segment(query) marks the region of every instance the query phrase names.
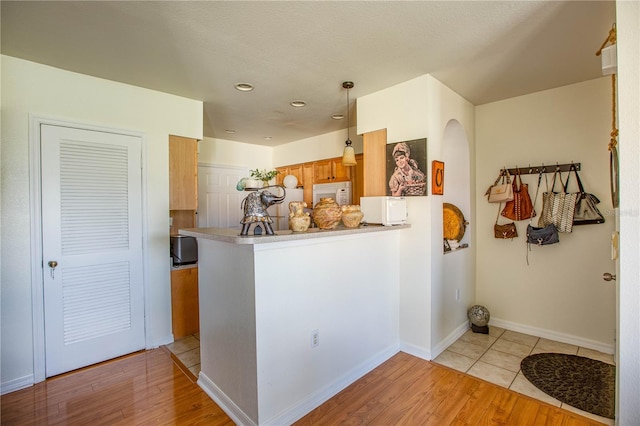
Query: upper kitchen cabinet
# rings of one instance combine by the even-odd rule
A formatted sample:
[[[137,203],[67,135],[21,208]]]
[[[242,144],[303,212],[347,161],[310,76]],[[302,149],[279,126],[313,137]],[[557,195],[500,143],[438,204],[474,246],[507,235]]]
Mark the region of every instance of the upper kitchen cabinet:
[[[314,162],[314,183],[328,183],[350,181],[350,168],[342,165],[341,157],[333,158]]]
[[[197,139],[183,137],[170,135],[169,140],[169,182],[170,210],[197,210]]]
[[[313,208],[313,190],[314,168],[313,163],[305,163],[302,168],[303,178],[303,199],[307,204],[308,208]]]
[[[356,154],[355,157],[357,165],[353,169],[351,176],[352,186],[352,203],[358,205],[360,204],[360,199],[364,194],[364,158],[363,154]]]
[[[170,235],[177,235],[180,228],[196,228],[196,215],[198,203],[197,196],[197,139],[169,135],[169,195]]]
[[[276,168],[279,173],[276,176],[276,184],[283,185],[283,179],[288,175],[292,175],[296,177],[299,185],[304,185],[303,164],[296,164],[298,165],[293,165]]]

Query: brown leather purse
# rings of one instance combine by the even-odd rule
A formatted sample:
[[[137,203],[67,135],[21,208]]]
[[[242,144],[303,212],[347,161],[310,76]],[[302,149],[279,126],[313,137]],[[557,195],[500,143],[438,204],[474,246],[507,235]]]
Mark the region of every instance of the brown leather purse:
[[[496,223],[494,226],[494,237],[498,239],[510,239],[518,237],[516,225],[512,222],[510,223],[500,225]]]
[[[509,223],[505,224],[497,224],[500,217],[500,213],[501,203],[498,208],[498,212],[494,226],[494,237],[498,239],[512,239],[518,237],[517,230],[514,222]]]
[[[517,173],[513,180],[513,200],[507,202],[502,212],[502,216],[517,221],[528,219],[537,216],[528,192],[528,185],[522,183],[520,172],[518,168]]]

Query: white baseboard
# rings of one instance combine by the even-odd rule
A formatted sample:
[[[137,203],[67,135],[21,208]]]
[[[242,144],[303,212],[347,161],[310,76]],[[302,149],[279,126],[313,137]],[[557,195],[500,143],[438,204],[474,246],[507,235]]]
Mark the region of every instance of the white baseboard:
[[[371,357],[331,383],[303,399],[298,401],[282,412],[258,424],[271,425],[288,425],[293,423],[334,396],[354,382],[377,367],[397,353],[399,349],[398,345],[393,345]],[[248,416],[220,389],[201,370],[198,382],[200,386],[223,410],[237,425],[256,426],[255,422]]]
[[[435,358],[439,355],[448,347],[461,337],[469,328],[469,322],[465,321],[453,330],[445,339],[438,343],[432,351],[433,358]]]
[[[31,386],[35,383],[33,374],[7,381],[0,384],[0,395],[1,395],[23,389]]]
[[[173,334],[169,334],[162,337],[153,341],[147,343],[146,349],[149,350],[157,348],[161,346],[162,346],[170,344],[174,342],[174,338]]]
[[[432,355],[429,350],[422,347],[410,344],[405,342],[400,342],[400,351],[404,352],[422,359],[429,361],[432,359]]]
[[[201,370],[197,383],[220,407],[233,421],[236,425],[251,426],[256,426],[257,424],[250,418],[209,378]]]
[[[546,329],[534,327],[500,319],[491,317],[489,326],[494,325],[509,330],[540,337],[564,343],[570,344],[597,351],[609,354],[614,354],[615,349],[613,344],[607,344],[583,338]]]

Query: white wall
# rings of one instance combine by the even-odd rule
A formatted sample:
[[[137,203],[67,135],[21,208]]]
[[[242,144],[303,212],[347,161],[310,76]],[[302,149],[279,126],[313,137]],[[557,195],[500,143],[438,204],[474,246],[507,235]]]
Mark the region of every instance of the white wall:
[[[640,218],[640,188],[637,184],[640,180],[640,10],[640,2],[618,1],[616,5],[617,9],[618,87],[619,113],[620,191],[620,269],[618,279],[619,297],[619,328],[618,332],[619,354],[618,376],[619,392],[616,396],[616,409],[617,425],[640,424],[640,405],[636,402],[640,391],[640,325],[638,309],[640,305]]]
[[[475,109],[473,105],[429,75],[429,109],[428,113],[430,150],[430,159],[445,160],[445,175],[447,175],[447,161],[453,170],[467,168],[467,172],[460,172],[458,178],[467,181],[456,183],[456,178],[452,179],[451,184],[447,184],[445,179],[445,196],[431,196],[431,246],[432,250],[431,279],[431,356],[435,357],[458,337],[458,331],[467,326],[468,322],[466,312],[475,299],[475,258],[477,247],[475,237],[475,203],[468,190],[475,186]],[[464,240],[470,244],[469,248],[456,253],[448,254],[445,261],[442,245],[442,203],[449,200],[459,201],[466,220],[470,222]],[[448,152],[454,154],[457,149],[459,157],[451,160],[444,155]],[[455,289],[460,288],[460,300],[455,299]],[[466,139],[467,151],[465,156],[463,143],[460,139]],[[449,138],[458,139],[457,148],[452,146],[453,142]],[[458,123],[453,125],[452,120]]]
[[[198,151],[198,163],[209,164],[246,167],[249,169],[269,169],[273,168],[273,148],[254,144],[243,143],[220,139],[205,137],[199,142]]]
[[[429,359],[440,341],[454,331],[443,318],[456,313],[441,312],[441,306],[431,302],[434,292],[438,294],[443,291],[442,216],[442,197],[430,195],[426,197],[408,197],[410,232],[403,233],[401,242],[400,337],[403,350],[416,355]],[[442,147],[444,130],[449,120],[455,119],[464,127],[470,146],[470,154],[473,159],[474,123],[473,106],[428,74],[358,99],[358,134],[386,128],[388,143],[427,137],[428,168],[427,173],[430,187],[431,160],[442,160]],[[462,287],[471,295],[473,286],[471,273]],[[466,306],[459,305],[459,310],[466,313]],[[465,256],[474,256],[472,247]],[[454,189],[445,185],[445,191]]]
[[[473,251],[475,245],[470,249],[457,249],[443,255],[442,282],[441,288],[434,286],[432,298],[432,312],[442,320],[434,322],[433,336],[435,342],[441,342],[441,346],[433,351],[435,355],[441,352],[458,337],[456,333],[447,339],[451,331],[459,327],[461,331],[465,331],[468,326],[466,311],[475,303],[475,257]],[[450,120],[444,131],[442,149],[442,160],[445,164],[444,189],[443,202],[451,203],[459,208],[468,223],[472,214],[471,202],[471,174],[470,147],[464,129],[457,120]],[[460,243],[471,244],[474,227],[467,225],[467,230]]]
[[[347,136],[347,129],[328,133],[273,147],[264,146],[206,137],[199,142],[198,163],[222,165],[242,166],[251,169],[268,169],[288,165],[301,163],[342,156]],[[350,136],[356,153],[362,153],[362,136],[355,134],[356,129],[352,127]]]
[[[149,304],[150,310],[147,314],[150,326],[147,343],[154,346],[171,341],[170,291],[168,205],[168,134],[197,138],[202,138],[202,106],[201,102],[70,72],[2,55],[2,215],[1,219],[2,267],[2,326],[1,372],[3,390],[26,385],[33,381],[34,363],[31,304],[31,267],[29,185],[29,113],[68,121],[141,132],[146,136],[145,176],[147,187],[146,224],[148,251],[145,256],[148,262]]]
[[[199,382],[208,393],[217,399],[238,424],[290,424],[298,419],[396,353],[398,349],[398,259],[400,235],[409,229],[252,245],[226,243],[199,237],[200,279],[201,303],[206,303],[211,308],[201,312],[201,343],[202,369]],[[314,348],[311,343],[314,329],[319,332],[319,344]]]
[[[347,129],[336,131],[304,139],[275,147],[273,151],[274,166],[278,167],[281,166],[301,163],[342,156],[347,136]],[[356,129],[351,127],[349,136],[352,141],[352,145],[356,153],[362,153],[362,137],[356,134]]]
[[[602,280],[602,273],[615,270],[611,258],[610,241],[615,222],[609,193],[608,150],[611,116],[611,87],[609,77],[594,80],[480,106],[476,108],[477,174],[476,196],[477,204],[477,302],[487,307],[495,321],[504,321],[510,328],[562,341],[571,342],[609,352],[613,349],[615,330],[615,286]],[[513,240],[498,240],[493,237],[493,226],[497,212],[497,205],[488,203],[484,195],[486,189],[495,179],[502,167],[548,164],[581,162],[580,177],[587,191],[596,195],[601,201],[599,207],[607,220],[605,224],[574,227],[572,234],[561,233],[559,244],[542,247],[532,247],[529,257],[530,266],[526,265],[526,226],[529,220],[517,222],[519,237]],[[535,175],[523,175],[523,182],[528,183],[532,201],[535,196],[537,180]],[[536,210],[540,212],[542,203],[539,194]],[[570,190],[577,191],[575,180]]]

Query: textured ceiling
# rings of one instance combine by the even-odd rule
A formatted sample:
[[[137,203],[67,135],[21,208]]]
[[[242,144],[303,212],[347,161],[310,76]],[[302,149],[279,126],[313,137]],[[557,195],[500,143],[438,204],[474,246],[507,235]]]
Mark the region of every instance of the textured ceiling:
[[[349,96],[353,99],[428,73],[476,105],[601,77],[600,59],[594,56],[615,20],[615,3],[591,1],[408,1],[277,1],[140,1],[53,1],[39,2],[2,0],[1,5],[1,54],[204,101],[204,136],[272,146],[345,128],[346,120],[332,120],[332,113],[346,114],[346,92],[341,83],[347,79],[356,83]],[[233,89],[236,82],[250,82],[256,89],[246,94]],[[298,99],[307,102],[306,108],[292,108],[289,102]],[[236,134],[226,134],[225,129],[234,129]]]

